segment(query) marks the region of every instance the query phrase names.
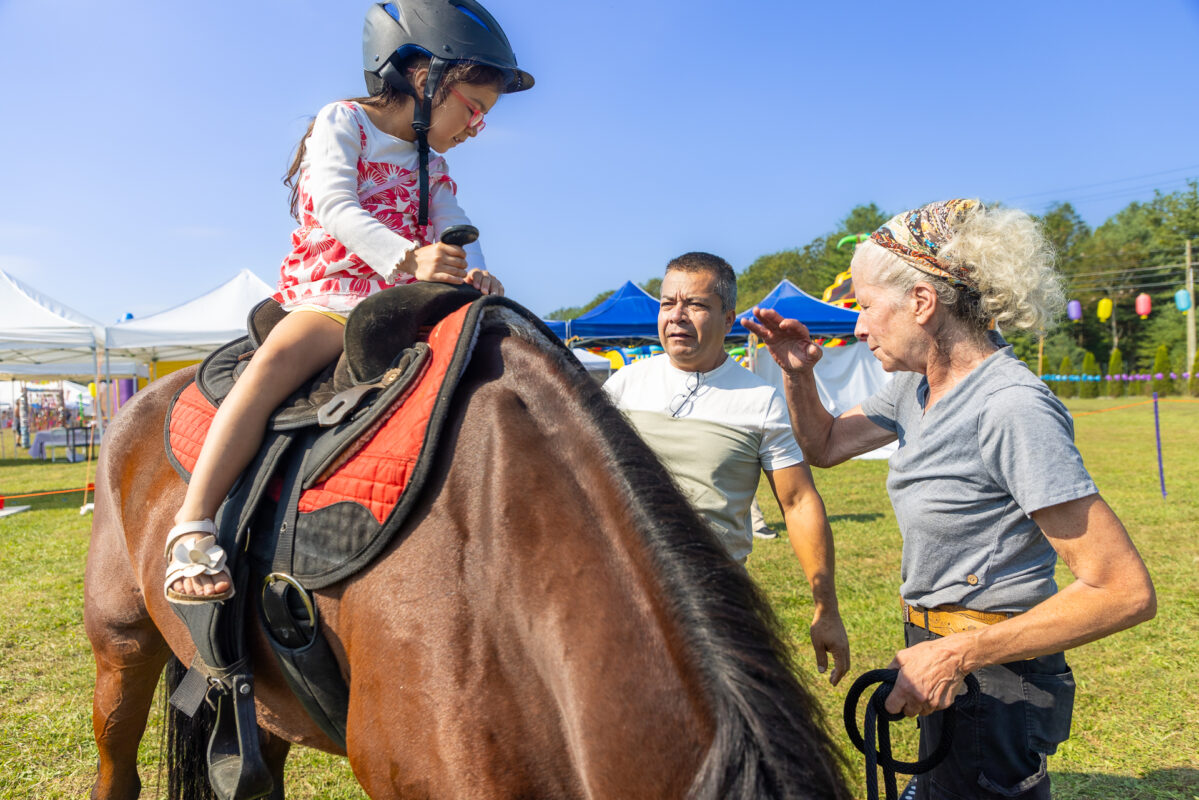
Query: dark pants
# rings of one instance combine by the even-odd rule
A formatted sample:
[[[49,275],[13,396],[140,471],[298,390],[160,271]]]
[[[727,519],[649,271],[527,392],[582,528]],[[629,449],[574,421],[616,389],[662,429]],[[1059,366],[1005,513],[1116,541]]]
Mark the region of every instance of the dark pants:
[[[1063,652],[1037,658],[975,670],[981,691],[980,702],[972,707],[958,709],[951,750],[945,761],[917,780],[917,800],[1050,800],[1050,784],[1045,761],[1069,735],[1075,685]],[[940,740],[944,712],[938,712],[920,719],[920,759],[926,758]],[[940,637],[916,626],[904,624],[907,646]]]

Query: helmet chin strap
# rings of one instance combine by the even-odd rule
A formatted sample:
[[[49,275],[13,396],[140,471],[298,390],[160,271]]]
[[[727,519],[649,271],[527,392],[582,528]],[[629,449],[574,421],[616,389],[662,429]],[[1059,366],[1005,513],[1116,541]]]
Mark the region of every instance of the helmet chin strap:
[[[430,196],[428,171],[429,149],[427,134],[430,125],[433,100],[448,63],[442,59],[433,56],[430,62],[423,97],[416,99],[412,126],[417,136],[419,164],[419,201],[418,224],[423,227],[428,224],[428,217]]]

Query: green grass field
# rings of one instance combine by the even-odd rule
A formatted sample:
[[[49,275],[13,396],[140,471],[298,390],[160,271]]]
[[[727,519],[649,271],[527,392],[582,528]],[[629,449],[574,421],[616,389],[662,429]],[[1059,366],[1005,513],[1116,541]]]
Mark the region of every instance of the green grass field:
[[[1162,499],[1158,484],[1152,405],[1115,408],[1137,400],[1070,400],[1080,449],[1102,492],[1129,529],[1154,578],[1158,594],[1158,617],[1145,625],[1073,651],[1069,657],[1079,683],[1071,738],[1050,761],[1056,797],[1070,800],[1199,799],[1199,402],[1163,402],[1160,408],[1168,498]],[[77,798],[88,793],[96,761],[90,722],[93,666],[82,624],[82,581],[90,517],[78,514],[81,494],[9,501],[10,505],[34,503],[34,510],[0,519],[0,798]],[[885,462],[855,462],[815,474],[830,515],[837,544],[839,597],[853,650],[851,676],[887,664],[901,641],[897,599],[900,540],[884,487]],[[848,747],[838,720],[849,677],[835,690],[816,673],[805,630],[811,609],[806,584],[785,539],[758,542],[749,569],[766,590],[797,645],[801,670],[829,713],[839,739]],[[287,789],[291,798],[362,798],[343,759],[299,749],[289,762]],[[7,495],[85,485],[85,466],[0,459],[0,493]],[[157,710],[142,746],[143,798],[162,797],[157,785],[159,722]],[[760,498],[768,520],[778,527],[781,518],[764,484]],[[853,777],[862,795],[862,760],[852,753]],[[1069,583],[1070,573],[1059,568],[1059,583]],[[896,749],[912,743],[907,734]]]

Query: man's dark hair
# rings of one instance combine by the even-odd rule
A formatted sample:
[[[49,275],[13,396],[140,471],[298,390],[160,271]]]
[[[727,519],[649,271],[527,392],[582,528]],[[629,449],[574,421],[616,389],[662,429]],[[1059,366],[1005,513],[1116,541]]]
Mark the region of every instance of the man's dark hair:
[[[735,310],[737,293],[736,275],[731,267],[724,259],[706,252],[688,252],[673,259],[667,264],[666,273],[675,270],[691,273],[698,272],[708,272],[714,275],[716,279],[714,289],[721,300],[723,306],[722,311]]]

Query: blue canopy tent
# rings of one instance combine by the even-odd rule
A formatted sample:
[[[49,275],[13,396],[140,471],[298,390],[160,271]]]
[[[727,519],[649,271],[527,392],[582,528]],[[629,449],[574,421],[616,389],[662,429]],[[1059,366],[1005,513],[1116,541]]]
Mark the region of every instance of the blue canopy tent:
[[[568,337],[567,326],[567,322],[560,320],[542,319],[542,321],[555,335],[564,340]]]
[[[594,309],[570,321],[568,327],[569,336],[584,339],[632,339],[637,338],[657,340],[657,320],[659,301],[632,282],[628,281]]]
[[[658,340],[657,321],[659,301],[632,282],[628,281],[599,306],[568,322],[564,338],[593,339],[641,339]],[[824,337],[851,336],[857,320],[858,312],[825,303],[807,294],[789,281],[783,280],[756,305],[775,309],[786,317],[798,319],[809,327],[813,335]],[[748,336],[748,331],[739,321],[753,314],[750,309],[738,316],[729,335],[732,338]]]
[[[828,304],[804,292],[785,278],[765,297],[755,305],[761,308],[771,308],[787,318],[797,319],[807,326],[813,336],[826,337],[845,337],[852,336],[859,312]],[[747,336],[749,332],[740,321],[753,316],[752,308],[737,316],[729,336]]]

